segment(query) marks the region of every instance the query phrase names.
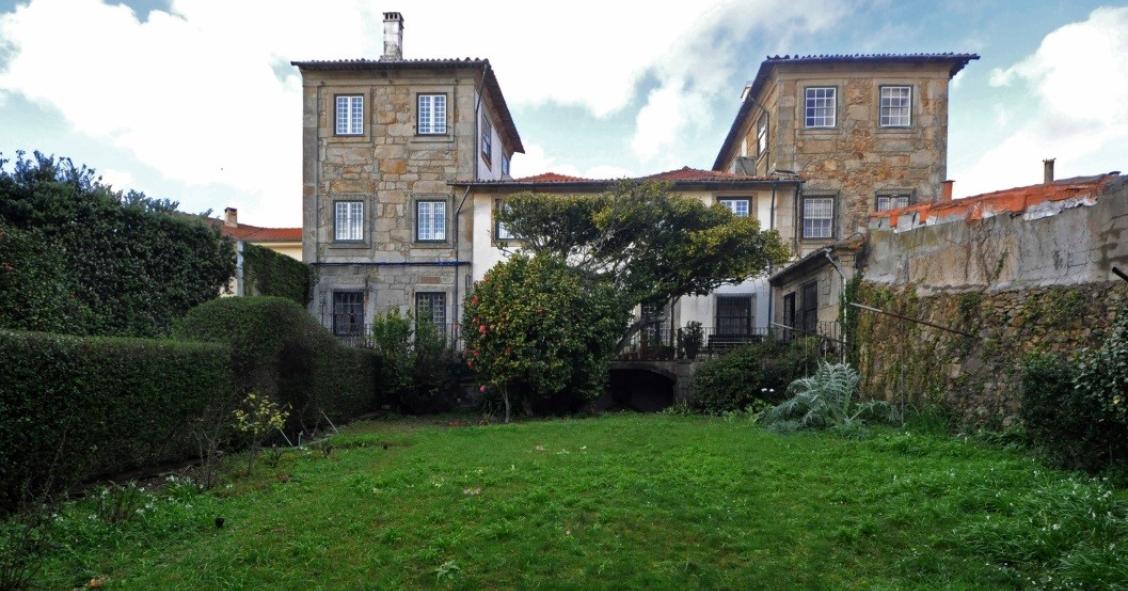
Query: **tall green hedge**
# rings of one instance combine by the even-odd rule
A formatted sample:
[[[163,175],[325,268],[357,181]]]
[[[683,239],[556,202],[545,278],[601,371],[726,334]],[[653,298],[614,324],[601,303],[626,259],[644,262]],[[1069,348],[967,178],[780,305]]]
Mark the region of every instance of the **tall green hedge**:
[[[0,455],[0,512],[15,507],[21,499],[42,494],[47,489],[62,489],[92,477],[194,456],[195,448],[190,430],[192,419],[201,416],[207,407],[233,395],[229,347],[220,344],[108,337],[80,337],[0,330]]]
[[[309,292],[311,280],[310,268],[301,262],[266,248],[244,242],[243,253],[243,276],[248,295],[284,297],[304,306],[309,300]]]
[[[176,212],[177,203],[147,198],[143,194],[115,192],[101,183],[93,170],[37,153],[31,159],[20,154],[13,163],[0,157],[0,274],[13,274],[0,292],[0,328],[124,336],[153,336],[167,334],[173,320],[200,303],[215,298],[234,271],[234,245],[199,217]]]
[[[293,409],[286,428],[291,431],[311,430],[324,422],[323,413],[335,421],[375,410],[380,401],[377,391],[380,365],[378,356],[371,351],[343,346],[302,307],[287,299],[276,297],[220,298],[195,308],[175,327],[174,334],[180,338],[230,344],[237,387],[271,395]]]

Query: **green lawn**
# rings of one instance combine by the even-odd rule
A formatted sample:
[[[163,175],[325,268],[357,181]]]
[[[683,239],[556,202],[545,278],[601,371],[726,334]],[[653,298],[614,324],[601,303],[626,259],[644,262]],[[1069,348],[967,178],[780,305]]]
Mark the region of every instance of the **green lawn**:
[[[861,441],[816,434],[776,435],[740,419],[623,415],[593,419],[532,422],[510,425],[450,427],[427,420],[358,422],[331,440],[332,450],[287,451],[274,468],[260,461],[254,477],[240,476],[206,494],[177,483],[146,493],[130,521],[112,525],[97,516],[94,499],[68,505],[55,520],[61,544],[43,567],[41,588],[73,588],[101,576],[107,589],[295,589],[492,588],[655,589],[718,588],[904,589],[1128,586],[1128,523],[1125,494],[1095,480],[1050,470],[1024,455],[965,440],[887,430]],[[227,519],[222,530],[213,525],[216,515]]]

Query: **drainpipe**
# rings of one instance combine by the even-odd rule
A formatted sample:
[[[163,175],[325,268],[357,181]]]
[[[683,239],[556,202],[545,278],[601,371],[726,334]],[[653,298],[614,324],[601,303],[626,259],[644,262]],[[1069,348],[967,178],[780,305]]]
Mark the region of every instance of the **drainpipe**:
[[[842,339],[841,360],[842,364],[846,362],[846,348],[847,344],[845,330],[848,314],[848,307],[844,301],[845,295],[845,279],[844,274],[837,263],[831,255],[831,248],[827,247],[823,252],[825,257],[840,276],[840,299],[841,317],[840,322],[843,328]]]
[[[769,221],[769,230],[774,229],[775,207],[778,181],[773,180],[771,186],[771,195]],[[767,291],[768,298],[767,315],[768,324],[766,326],[770,335],[771,324],[773,321],[773,310],[774,296],[769,280]],[[769,277],[774,270],[774,264],[769,264]]]
[[[453,304],[455,315],[454,323],[458,323],[460,318],[459,312],[460,306],[459,292],[460,244],[459,224],[460,212],[468,196],[471,187],[467,186],[461,201],[456,209],[454,219],[454,240],[455,244],[454,257],[454,273],[455,277],[454,288],[454,300]]]

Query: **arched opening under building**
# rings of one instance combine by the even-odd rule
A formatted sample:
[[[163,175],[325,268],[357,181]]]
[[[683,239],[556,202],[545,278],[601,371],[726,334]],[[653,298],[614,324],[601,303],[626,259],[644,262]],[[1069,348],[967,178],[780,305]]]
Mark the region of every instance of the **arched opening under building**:
[[[627,410],[639,412],[657,412],[674,404],[675,383],[674,378],[655,371],[639,368],[615,368],[610,371],[610,386],[608,394],[601,402],[602,410]]]

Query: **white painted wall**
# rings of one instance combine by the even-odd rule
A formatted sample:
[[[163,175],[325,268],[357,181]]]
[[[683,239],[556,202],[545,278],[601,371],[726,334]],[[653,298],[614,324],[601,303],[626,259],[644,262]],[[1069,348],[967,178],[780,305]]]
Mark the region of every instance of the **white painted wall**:
[[[475,158],[479,180],[499,180],[503,178],[502,171],[502,159],[507,150],[498,131],[498,117],[489,109],[487,104],[483,101],[479,110],[477,127],[478,131],[475,147]],[[492,132],[492,150],[491,159],[489,163],[484,159],[481,149],[481,139],[483,131],[481,121],[483,112],[490,121]]]

